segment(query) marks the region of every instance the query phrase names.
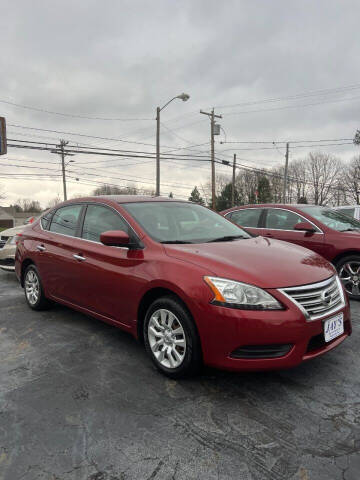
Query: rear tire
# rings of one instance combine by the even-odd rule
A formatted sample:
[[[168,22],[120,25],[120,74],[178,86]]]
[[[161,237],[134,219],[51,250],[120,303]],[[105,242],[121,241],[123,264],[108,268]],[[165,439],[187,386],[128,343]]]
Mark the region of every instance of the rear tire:
[[[194,375],[199,372],[202,363],[201,346],[197,331],[193,321],[188,311],[178,299],[174,296],[167,296],[158,299],[151,304],[147,311],[143,327],[144,341],[145,347],[147,352],[157,369],[167,376],[174,379]]]
[[[360,255],[350,255],[339,260],[336,265],[336,268],[341,281],[350,299],[356,300],[360,300]]]
[[[40,276],[38,271],[35,265],[31,263],[26,269],[24,275],[24,285],[25,297],[28,304],[31,309],[36,310],[44,310],[49,308],[51,304],[49,300],[45,297]]]

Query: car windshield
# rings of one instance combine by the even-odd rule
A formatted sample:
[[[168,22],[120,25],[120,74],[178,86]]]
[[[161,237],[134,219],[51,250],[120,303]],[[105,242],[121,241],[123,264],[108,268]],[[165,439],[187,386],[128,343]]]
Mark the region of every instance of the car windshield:
[[[321,222],[330,228],[339,231],[345,231],[360,230],[360,222],[336,210],[325,207],[317,206],[306,206],[302,207],[299,207],[299,209]]]
[[[145,202],[121,204],[132,216],[137,222],[149,235],[153,239],[162,243],[200,243],[222,241],[230,241],[251,238],[249,234],[220,215],[202,206],[195,204],[170,201],[165,202]]]

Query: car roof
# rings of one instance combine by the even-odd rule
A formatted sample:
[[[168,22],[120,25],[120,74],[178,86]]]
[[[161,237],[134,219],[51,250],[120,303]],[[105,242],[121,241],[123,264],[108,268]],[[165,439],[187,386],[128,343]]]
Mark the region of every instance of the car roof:
[[[184,200],[178,200],[173,198],[157,196],[158,197],[152,196],[129,195],[103,195],[105,196],[94,197],[97,198],[102,198],[113,201],[117,203],[124,203],[147,202],[178,202],[191,203]]]
[[[91,196],[75,198],[62,203],[56,206],[57,207],[72,203],[81,202],[101,201],[102,200],[114,202],[120,204],[126,203],[147,202],[172,202],[191,203],[193,202],[166,197],[162,197],[134,195],[102,195],[98,196]]]
[[[318,205],[310,204],[290,204],[270,203],[264,203],[260,204],[253,204],[241,205],[225,210],[219,213],[225,213],[233,211],[233,210],[249,208],[277,208],[296,209],[300,209],[304,207],[319,207]]]

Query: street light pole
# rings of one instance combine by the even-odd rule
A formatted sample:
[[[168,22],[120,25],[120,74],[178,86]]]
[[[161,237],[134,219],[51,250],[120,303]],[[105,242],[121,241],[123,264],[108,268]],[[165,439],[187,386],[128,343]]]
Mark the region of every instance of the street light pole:
[[[162,107],[157,107],[156,112],[156,188],[155,195],[160,197],[160,112],[168,105],[174,100],[178,98],[185,102],[190,98],[189,94],[183,93],[177,96],[176,96],[171,99]]]

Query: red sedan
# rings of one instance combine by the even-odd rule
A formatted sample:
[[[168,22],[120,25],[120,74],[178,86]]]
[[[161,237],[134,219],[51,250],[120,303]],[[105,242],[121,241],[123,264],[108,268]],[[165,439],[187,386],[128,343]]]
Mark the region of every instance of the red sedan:
[[[167,199],[130,196],[108,196],[71,200],[55,207],[26,229],[17,240],[16,273],[25,291],[26,300],[31,308],[37,310],[45,308],[52,302],[58,302],[126,330],[143,342],[150,357],[159,370],[174,378],[197,371],[202,364],[233,370],[259,370],[291,367],[329,351],[341,343],[351,332],[349,305],[335,270],[325,259],[307,249],[268,238],[253,237],[220,215],[200,205]]]
[[[290,204],[256,204],[237,207],[221,212],[225,217],[254,234],[294,243],[310,249],[324,257],[335,266],[347,292],[350,298],[360,301],[360,222],[332,208],[312,205],[301,204],[297,205]]]

